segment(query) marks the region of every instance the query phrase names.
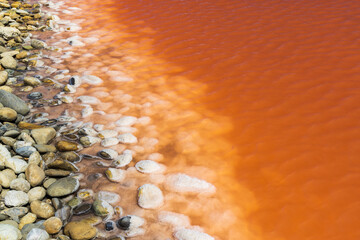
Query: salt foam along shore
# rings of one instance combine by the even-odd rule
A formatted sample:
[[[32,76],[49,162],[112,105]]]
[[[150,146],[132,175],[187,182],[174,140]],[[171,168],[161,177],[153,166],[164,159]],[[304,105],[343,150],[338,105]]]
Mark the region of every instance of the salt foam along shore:
[[[43,41],[33,38],[32,35],[46,36],[35,31],[50,30],[61,32],[67,30],[80,30],[78,25],[68,22],[62,22],[56,15],[42,12],[39,4],[30,4],[22,2],[1,2],[2,16],[0,32],[2,45],[0,63],[4,69],[0,74],[4,85],[0,87],[0,115],[1,127],[0,164],[3,169],[0,174],[2,204],[0,214],[0,238],[13,239],[91,239],[95,237],[109,239],[123,239],[127,237],[146,236],[146,212],[141,216],[131,213],[124,213],[119,203],[121,196],[114,192],[104,191],[94,192],[90,189],[80,189],[84,176],[75,164],[84,159],[111,160],[109,164],[105,163],[105,175],[110,182],[122,183],[134,170],[146,174],[162,174],[167,170],[165,166],[155,161],[159,154],[154,153],[154,158],[137,161],[134,168],[129,166],[133,163],[136,152],[129,150],[118,151],[116,145],[137,145],[138,139],[133,133],[134,125],[148,122],[146,117],[120,116],[113,129],[107,129],[102,125],[85,121],[94,113],[93,106],[102,102],[94,96],[79,96],[75,99],[84,107],[78,111],[83,121],[77,121],[75,112],[68,111],[70,104],[75,100],[72,96],[83,81],[92,85],[102,84],[102,79],[88,74],[73,77],[68,70],[53,68],[52,63],[61,63],[63,58],[71,57],[71,51],[66,52],[50,47]],[[213,194],[216,188],[205,181],[180,173],[167,175],[157,185],[150,183],[139,186],[136,192],[138,204],[142,209],[158,209],[162,207],[165,200],[162,188],[172,192]],[[196,227],[192,227],[186,216],[177,213],[161,211],[158,216],[159,223],[165,223],[173,227],[173,236],[180,240],[205,239],[215,239]],[[67,38],[65,43],[73,47],[84,47],[82,39],[77,36]],[[89,152],[90,147],[100,146],[107,148],[99,151],[97,155],[79,154],[80,151]],[[61,2],[54,3],[41,1],[46,6],[60,10]],[[71,9],[61,11],[71,14]],[[101,173],[93,177],[100,178]]]

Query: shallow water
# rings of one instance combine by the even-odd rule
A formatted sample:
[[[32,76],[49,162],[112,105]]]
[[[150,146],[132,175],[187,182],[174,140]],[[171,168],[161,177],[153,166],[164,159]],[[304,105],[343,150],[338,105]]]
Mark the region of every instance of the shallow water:
[[[85,9],[68,18],[83,19],[81,37],[99,37],[99,41],[77,49],[74,58],[65,64],[73,71],[86,70],[107,80],[102,86],[83,88],[82,94],[99,96],[103,103],[96,107],[108,113],[151,117],[152,123],[138,129],[137,136],[143,138],[141,146],[136,148],[138,160],[146,159],[152,151],[161,153],[164,157],[160,162],[165,164],[170,172],[182,171],[212,182],[219,191],[214,198],[187,196],[168,193],[165,208],[190,215],[193,225],[200,225],[209,233],[224,239],[354,239],[360,238],[359,221],[355,218],[360,214],[359,189],[360,174],[358,165],[360,130],[357,122],[360,116],[359,99],[359,57],[357,53],[359,41],[359,3],[355,1],[299,1],[295,3],[286,1],[137,1],[94,1],[70,1],[66,4]],[[119,115],[105,117],[97,115],[92,120],[110,125]],[[110,71],[124,72],[122,79],[133,78],[131,82],[117,82],[119,74]],[[129,194],[126,202],[135,202],[135,195]],[[146,180],[139,177],[134,187]],[[135,205],[126,211],[140,211]],[[154,223],[151,229],[152,233],[159,231]],[[150,138],[158,138],[158,144],[153,144]]]

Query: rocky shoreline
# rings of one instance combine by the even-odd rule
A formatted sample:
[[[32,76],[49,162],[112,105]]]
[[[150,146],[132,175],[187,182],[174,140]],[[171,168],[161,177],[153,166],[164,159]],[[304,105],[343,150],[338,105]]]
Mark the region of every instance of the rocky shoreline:
[[[94,96],[79,96],[75,100],[72,96],[82,83],[102,83],[101,79],[93,75],[73,76],[66,78],[68,71],[54,68],[50,64],[60,62],[61,57],[51,57],[45,53],[59,51],[56,47],[49,47],[46,42],[34,37],[35,33],[45,39],[57,26],[58,17],[44,12],[42,7],[51,6],[52,2],[44,1],[31,3],[1,0],[0,39],[0,123],[0,167],[1,198],[0,203],[0,239],[72,239],[76,240],[95,239],[122,239],[146,235],[146,217],[131,213],[125,213],[119,202],[121,198],[117,192],[107,191],[94,191],[83,181],[85,177],[77,165],[83,160],[96,160],[96,165],[104,171],[86,176],[90,182],[105,177],[109,183],[126,185],[125,179],[135,171],[145,174],[163,173],[167,167],[155,161],[156,157],[134,162],[134,151],[129,149],[117,150],[116,145],[132,145],[138,143],[138,139],[132,132],[132,126],[148,120],[129,116],[122,116],[114,122],[120,133],[115,129],[106,129],[104,125],[77,120],[67,109],[81,107],[78,114],[85,119],[94,113],[92,106],[101,102]],[[137,187],[135,200],[140,208],[149,210],[161,208],[166,200],[162,189],[175,192],[212,194],[216,191],[214,186],[202,180],[181,173],[169,174],[163,188],[149,182]],[[171,212],[161,211],[158,215],[158,221],[173,226],[173,236],[179,240],[209,240],[215,239],[195,227],[191,227],[187,216]],[[70,46],[82,46],[82,42],[76,38],[68,40]],[[97,154],[88,154],[90,148],[97,149]]]

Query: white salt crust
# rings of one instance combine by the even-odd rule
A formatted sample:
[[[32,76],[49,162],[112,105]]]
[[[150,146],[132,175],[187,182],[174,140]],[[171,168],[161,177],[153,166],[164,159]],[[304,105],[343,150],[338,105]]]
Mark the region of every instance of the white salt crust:
[[[125,133],[120,135],[116,138],[118,139],[120,143],[131,144],[137,143],[138,141],[137,139],[133,134],[129,133]]]
[[[84,82],[91,85],[99,85],[103,83],[103,80],[100,78],[96,76],[92,75],[83,75],[82,78],[83,82]]]
[[[117,121],[114,123],[118,126],[130,126],[136,123],[137,119],[136,117],[130,116],[124,116],[122,117]]]
[[[143,160],[136,163],[135,167],[139,172],[144,173],[156,173],[164,171],[165,166],[162,165],[157,163],[157,162],[150,160]]]
[[[127,165],[131,162],[133,158],[132,155],[132,151],[130,150],[124,150],[122,154],[117,157],[116,158],[114,161],[114,165],[117,167],[123,167]]]
[[[182,214],[166,211],[160,211],[158,215],[158,220],[161,222],[169,224],[175,227],[186,227],[190,226],[190,220],[188,216]]]
[[[194,194],[198,193],[213,194],[216,192],[216,187],[211,184],[203,180],[201,180],[197,178],[189,176],[185,174],[180,173],[178,174],[174,174],[168,175],[166,180],[165,182],[165,186],[167,190],[181,193],[190,193]]]
[[[152,184],[145,184],[138,188],[138,205],[143,208],[148,209],[156,209],[160,207],[164,204],[164,198],[161,190],[156,186]]]
[[[179,230],[178,230],[174,233],[174,237],[178,240],[214,240],[216,239],[207,234],[196,230],[184,228]]]

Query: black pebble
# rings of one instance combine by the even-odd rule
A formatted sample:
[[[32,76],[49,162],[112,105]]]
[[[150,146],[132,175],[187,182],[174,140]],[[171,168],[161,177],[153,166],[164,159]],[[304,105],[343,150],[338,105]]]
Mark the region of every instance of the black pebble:
[[[72,76],[69,80],[69,84],[71,85],[75,85],[75,78],[73,77]]]
[[[92,208],[92,204],[86,203],[82,203],[84,204],[81,204],[73,209],[73,214],[76,215],[80,215],[85,214],[89,212],[90,212],[91,208]]]
[[[131,220],[130,222],[131,218],[130,216],[126,216],[121,218],[116,222],[117,227],[120,229],[124,230],[128,230],[130,226],[131,222]]]
[[[105,229],[106,231],[110,231],[114,230],[114,225],[115,225],[113,221],[109,221],[105,223]]]
[[[27,97],[28,99],[35,100],[41,99],[43,97],[42,93],[38,92],[34,92],[30,93]]]

